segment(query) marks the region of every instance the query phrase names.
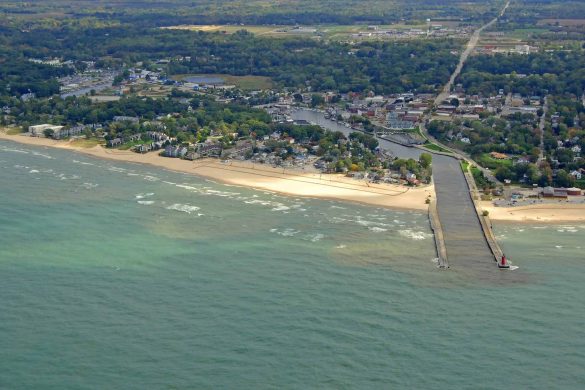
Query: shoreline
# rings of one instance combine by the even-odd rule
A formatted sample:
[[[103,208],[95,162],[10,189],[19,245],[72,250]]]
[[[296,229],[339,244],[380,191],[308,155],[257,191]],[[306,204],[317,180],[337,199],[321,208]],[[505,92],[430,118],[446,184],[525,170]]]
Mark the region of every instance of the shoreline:
[[[544,203],[524,206],[508,207],[504,207],[494,206],[491,201],[482,201],[480,204],[481,209],[489,211],[489,219],[493,221],[512,223],[541,224],[546,224],[585,223],[585,204],[565,203]]]
[[[434,184],[415,188],[391,184],[374,184],[349,178],[339,174],[330,174],[324,175],[288,169],[278,168],[241,161],[232,161],[228,164],[215,159],[205,159],[192,161],[163,157],[155,153],[138,154],[134,152],[108,149],[98,145],[88,148],[72,145],[70,141],[63,141],[19,135],[9,135],[0,128],[0,139],[27,145],[63,149],[102,159],[150,165],[177,172],[190,174],[228,184],[276,192],[287,195],[308,197],[363,204],[394,209],[427,212],[429,206],[425,202],[428,196],[435,198]]]

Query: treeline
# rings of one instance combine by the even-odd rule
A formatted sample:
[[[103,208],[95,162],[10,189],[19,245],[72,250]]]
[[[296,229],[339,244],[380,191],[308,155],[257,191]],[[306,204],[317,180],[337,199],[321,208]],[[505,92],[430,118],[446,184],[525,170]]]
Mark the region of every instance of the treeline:
[[[398,22],[404,20],[414,20],[423,21],[427,19],[475,20],[482,21],[493,17],[502,5],[504,0],[451,0],[447,6],[443,0],[419,0],[415,2],[404,0],[365,0],[361,1],[347,0],[324,0],[320,1],[302,0],[291,2],[256,0],[198,0],[134,1],[104,0],[98,1],[56,0],[49,3],[40,1],[21,4],[6,2],[0,9],[11,15],[18,16],[22,14],[31,15],[40,14],[37,18],[32,17],[24,18],[26,24],[31,25],[47,24],[47,18],[60,27],[76,21],[92,18],[102,21],[117,22],[130,25],[148,27],[181,24],[256,24],[268,25],[313,24],[343,24],[366,23],[378,24]],[[56,11],[65,14],[65,17],[51,19],[50,15]]]
[[[581,0],[513,0],[506,13],[505,18],[517,24],[528,26],[534,26],[535,22],[542,19],[581,19],[585,18],[585,8]]]
[[[585,54],[582,50],[574,52],[565,52],[537,53],[528,55],[508,54],[499,54],[492,56],[473,56],[469,58],[457,82],[462,84],[468,94],[495,95],[501,88],[506,92],[519,93],[525,96],[551,94],[562,94],[569,93],[580,96],[585,89]]]
[[[457,62],[457,56],[450,53],[454,49],[459,48],[460,44],[454,41],[374,42],[355,45],[299,39],[270,39],[258,37],[245,31],[230,35],[210,33],[128,27],[97,29],[52,29],[31,33],[13,29],[7,30],[0,42],[0,48],[20,47],[20,58],[41,57],[59,57],[75,60],[97,60],[97,66],[130,66],[139,61],[167,58],[190,57],[190,61],[173,60],[170,64],[162,66],[168,74],[197,73],[223,73],[235,75],[251,75],[268,76],[284,87],[309,87],[313,90],[337,90],[342,92],[371,90],[377,93],[402,92],[408,91],[433,92],[448,79]],[[24,73],[25,69],[16,66],[14,71]]]
[[[527,115],[516,114],[511,116],[507,120],[494,117],[490,117],[482,121],[463,121],[457,120],[452,122],[442,121],[432,121],[428,127],[429,133],[438,139],[460,148],[471,155],[476,159],[481,160],[481,156],[486,153],[495,152],[517,155],[527,155],[536,162],[539,143],[538,131],[534,124],[534,117]],[[464,137],[469,139],[468,145],[458,140]],[[489,167],[489,163],[483,165]]]
[[[18,96],[28,93],[33,93],[38,97],[46,97],[58,93],[60,88],[59,83],[54,78],[72,74],[75,69],[68,67],[58,67],[35,63],[29,61],[23,58],[15,58],[10,55],[4,56],[0,55],[0,95],[14,95]]]
[[[194,131],[205,127],[210,130],[221,129],[229,130],[233,132],[242,131],[248,132],[253,131],[263,135],[269,132],[270,117],[264,110],[254,109],[243,105],[218,103],[208,98],[197,97],[186,100],[170,98],[164,99],[158,99],[135,97],[123,98],[117,101],[98,103],[93,103],[89,97],[70,97],[63,99],[59,97],[51,99],[37,99],[24,102],[12,98],[11,116],[24,128],[34,124],[49,123],[57,125],[72,126],[79,124],[106,124],[112,122],[115,116],[137,117],[144,121],[164,121],[171,136],[178,132],[189,129]]]

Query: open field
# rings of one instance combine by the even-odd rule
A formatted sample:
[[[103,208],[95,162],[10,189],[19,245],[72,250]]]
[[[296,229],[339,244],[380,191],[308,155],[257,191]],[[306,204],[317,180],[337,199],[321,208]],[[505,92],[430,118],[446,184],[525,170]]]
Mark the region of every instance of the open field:
[[[544,28],[527,28],[525,29],[517,29],[507,32],[506,33],[506,37],[523,40],[526,39],[533,37],[534,35],[544,33],[549,31],[548,29]]]
[[[422,145],[422,146],[427,149],[439,152],[447,153],[451,153],[449,150],[445,149],[438,145],[433,143],[426,143]]]
[[[244,25],[246,26],[238,25],[176,25],[178,26],[161,27],[164,29],[184,30],[191,31],[216,32],[222,32],[228,34],[232,34],[238,31],[245,30],[251,33],[258,35],[272,33],[276,34],[278,30],[292,28],[289,26],[261,26],[263,25],[256,26]]]
[[[4,130],[9,135],[16,135],[22,133],[21,128],[19,127],[9,127],[11,128],[6,128],[0,129],[0,130]]]
[[[220,78],[224,80],[226,85],[235,85],[242,89],[256,90],[257,89],[269,89],[273,87],[273,82],[269,77],[261,76],[254,76],[250,75],[246,76],[238,76],[223,74],[181,74],[172,76],[172,79],[179,81],[189,77],[199,77]]]
[[[74,140],[73,140],[68,143],[72,146],[70,147],[79,148],[92,148],[103,143],[103,141],[93,138],[91,139],[79,138]]]
[[[256,25],[182,25],[163,27],[165,29],[212,32],[221,32],[227,34],[232,34],[241,30],[245,30],[256,35],[273,37],[304,37],[308,38],[323,37],[331,39],[345,39],[354,34],[362,32],[374,32],[368,25],[362,24],[356,24],[354,25],[319,25],[298,27],[283,25],[278,26]],[[429,23],[417,24],[402,24],[380,25],[375,26],[380,30],[387,30],[392,29],[396,30],[425,29],[429,27]],[[437,24],[448,27],[456,27],[460,22],[437,22],[432,24]]]
[[[557,24],[561,26],[585,26],[585,19],[542,19],[537,22],[538,27],[539,26],[546,25],[557,25]]]

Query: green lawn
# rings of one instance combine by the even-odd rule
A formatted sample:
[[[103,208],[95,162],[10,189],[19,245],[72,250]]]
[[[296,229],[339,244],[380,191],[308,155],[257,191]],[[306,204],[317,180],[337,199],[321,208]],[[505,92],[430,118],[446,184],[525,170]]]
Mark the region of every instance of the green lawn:
[[[467,172],[469,167],[469,163],[465,160],[461,160],[460,165],[461,163],[462,170],[465,172]]]
[[[76,139],[72,141],[71,142],[71,146],[83,148],[92,148],[103,143],[103,141],[99,139],[95,138],[87,139],[83,139],[79,138],[81,139]]]
[[[428,142],[424,144],[423,147],[431,150],[446,153],[451,153],[450,151],[438,145],[433,143]]]
[[[496,159],[492,157],[489,154],[485,153],[475,160],[479,163],[484,167],[494,170],[501,166],[504,166],[509,168],[512,167],[513,163],[512,159]]]
[[[512,31],[506,33],[506,36],[509,37],[517,39],[525,39],[529,38],[535,34],[538,34],[549,31],[548,29],[544,28],[528,28],[524,29],[516,29]]]
[[[7,135],[15,135],[20,134],[23,132],[21,127],[7,127],[2,129],[3,130],[5,130]]]

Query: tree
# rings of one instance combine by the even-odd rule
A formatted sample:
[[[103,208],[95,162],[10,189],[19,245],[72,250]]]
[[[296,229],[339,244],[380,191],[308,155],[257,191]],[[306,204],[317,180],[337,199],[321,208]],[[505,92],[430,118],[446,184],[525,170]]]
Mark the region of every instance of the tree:
[[[46,138],[52,138],[54,135],[54,130],[52,129],[47,129],[43,130],[43,133]]]
[[[513,176],[513,175],[509,168],[508,168],[504,166],[501,166],[497,168],[496,173],[495,175],[498,180],[502,181],[507,180],[511,180]]]
[[[313,94],[311,97],[311,106],[314,107],[321,105],[325,103],[323,96],[317,94]]]
[[[419,162],[423,168],[429,168],[432,162],[432,155],[428,153],[422,153],[419,158]]]
[[[574,184],[574,178],[570,175],[563,169],[562,169],[558,171],[554,181],[557,186],[562,187],[572,187]]]

